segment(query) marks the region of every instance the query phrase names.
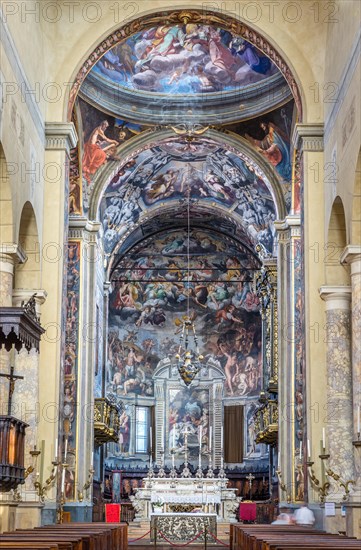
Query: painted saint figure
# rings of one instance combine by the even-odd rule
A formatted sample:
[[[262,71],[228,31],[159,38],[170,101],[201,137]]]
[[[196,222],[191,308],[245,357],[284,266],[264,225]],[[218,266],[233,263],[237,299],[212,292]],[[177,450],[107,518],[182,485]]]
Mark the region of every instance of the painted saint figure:
[[[266,135],[261,141],[253,138],[247,134],[245,134],[246,139],[251,142],[262,155],[266,157],[268,161],[272,164],[283,179],[290,181],[291,177],[291,167],[289,147],[289,140],[285,133],[280,130],[277,126],[272,123],[261,122],[260,126]]]
[[[102,165],[115,153],[115,149],[119,142],[109,138],[105,135],[105,132],[109,126],[108,120],[104,120],[101,124],[94,129],[91,134],[88,141],[84,144],[83,167],[83,173],[86,180],[90,185],[91,178]]]

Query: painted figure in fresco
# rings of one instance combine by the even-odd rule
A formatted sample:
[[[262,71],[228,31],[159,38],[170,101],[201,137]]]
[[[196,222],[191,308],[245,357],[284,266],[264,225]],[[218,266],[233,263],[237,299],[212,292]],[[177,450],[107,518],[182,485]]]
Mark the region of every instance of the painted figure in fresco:
[[[271,62],[269,58],[264,55],[254,46],[240,37],[234,37],[231,42],[230,46],[232,54],[239,56],[242,60],[246,62],[249,67],[254,71],[261,74],[267,74],[270,70],[271,66]]]
[[[174,169],[169,169],[166,173],[158,175],[151,181],[147,184],[146,189],[148,200],[153,201],[162,198],[166,198],[174,192],[174,186],[178,176]]]
[[[119,436],[118,441],[121,453],[123,454],[129,452],[130,430],[130,418],[125,409],[121,415],[119,419]]]
[[[116,147],[119,143],[119,141],[108,138],[105,133],[110,124],[105,119],[101,124],[94,129],[91,134],[88,141],[84,144],[83,167],[83,174],[89,185],[92,177],[96,172],[116,151]]]
[[[69,214],[80,214],[81,212],[80,186],[78,178],[75,178],[70,180],[69,189]]]
[[[261,154],[265,156],[270,163],[274,166],[282,178],[288,181],[291,179],[291,164],[289,146],[290,148],[288,136],[272,123],[268,122],[261,122],[260,125],[261,129],[265,132],[265,136],[261,141],[253,138],[247,134],[245,134],[246,139],[252,143]]]
[[[147,36],[149,39],[152,34],[151,44],[144,53],[142,59],[138,61],[135,67],[140,68],[149,62],[154,56],[159,55],[164,56],[176,53],[183,44],[184,38],[184,34],[182,30],[176,26],[172,27],[166,26],[160,26],[155,29],[148,31]]]

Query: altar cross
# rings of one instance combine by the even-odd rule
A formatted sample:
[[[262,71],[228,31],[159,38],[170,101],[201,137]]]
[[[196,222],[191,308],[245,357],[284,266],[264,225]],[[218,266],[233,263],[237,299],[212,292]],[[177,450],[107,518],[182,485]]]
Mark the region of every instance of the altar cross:
[[[20,379],[24,379],[24,376],[14,375],[14,365],[10,365],[10,373],[4,374],[6,373],[0,373],[0,377],[3,377],[9,380],[9,384],[8,405],[8,416],[10,416],[11,415],[12,399],[15,387],[15,382]]]
[[[250,494],[250,499],[251,501],[252,489],[252,483],[255,478],[255,477],[251,472],[250,475],[249,473],[247,477],[246,475],[246,479],[249,480],[250,490],[249,488]]]

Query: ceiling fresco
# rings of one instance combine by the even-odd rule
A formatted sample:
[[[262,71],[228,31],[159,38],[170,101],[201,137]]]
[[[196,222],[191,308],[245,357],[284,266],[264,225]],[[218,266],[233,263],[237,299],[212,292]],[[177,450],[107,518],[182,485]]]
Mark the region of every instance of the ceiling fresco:
[[[211,140],[200,138],[189,143],[178,137],[143,151],[135,158],[126,163],[114,176],[105,190],[100,207],[100,218],[103,223],[105,252],[109,255],[131,228],[135,229],[135,225],[152,212],[158,212],[159,206],[165,208],[169,203],[184,221],[188,213],[193,216],[201,207],[210,209],[215,208],[221,209],[223,213],[233,216],[242,228],[248,245],[253,249],[259,243],[270,253],[273,249],[274,233],[273,222],[276,217],[275,205],[270,185],[260,177],[254,164],[233,154]]]
[[[228,31],[208,25],[188,24],[171,26],[161,25],[135,34],[113,48],[101,58],[92,70],[100,73],[113,82],[130,89],[169,94],[180,94],[209,93],[228,90],[232,91],[239,90],[240,87],[259,82],[278,71],[274,64],[254,46],[242,38]]]
[[[189,118],[207,118],[207,111],[204,98],[211,107],[208,111],[208,118],[216,115],[219,123],[250,116],[258,112],[263,112],[280,105],[292,97],[288,84],[278,69],[267,56],[243,38],[217,26],[189,23],[170,25],[159,25],[134,34],[106,52],[93,67],[81,87],[80,95],[94,104],[99,104],[108,112],[122,116],[130,116],[132,120],[152,122],[181,121],[186,109]]]

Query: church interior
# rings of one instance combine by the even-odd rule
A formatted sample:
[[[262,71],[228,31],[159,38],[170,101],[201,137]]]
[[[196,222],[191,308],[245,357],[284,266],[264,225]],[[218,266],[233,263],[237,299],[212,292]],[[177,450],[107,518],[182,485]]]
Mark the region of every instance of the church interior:
[[[253,528],[266,537],[279,514],[293,514],[304,505],[314,513],[313,529],[329,538],[329,548],[352,548],[361,537],[361,288],[360,4],[353,0],[279,2],[152,0],[125,1],[3,1],[1,6],[0,177],[0,529],[0,548],[41,548],[65,529],[94,533],[96,526],[127,525],[113,530],[114,545],[99,548],[122,548],[143,537],[143,544],[185,544],[202,535],[205,542],[241,550],[251,548],[237,529]],[[17,530],[26,530],[27,544],[16,539]],[[310,536],[294,525],[294,536]],[[313,539],[306,548],[322,547]]]

